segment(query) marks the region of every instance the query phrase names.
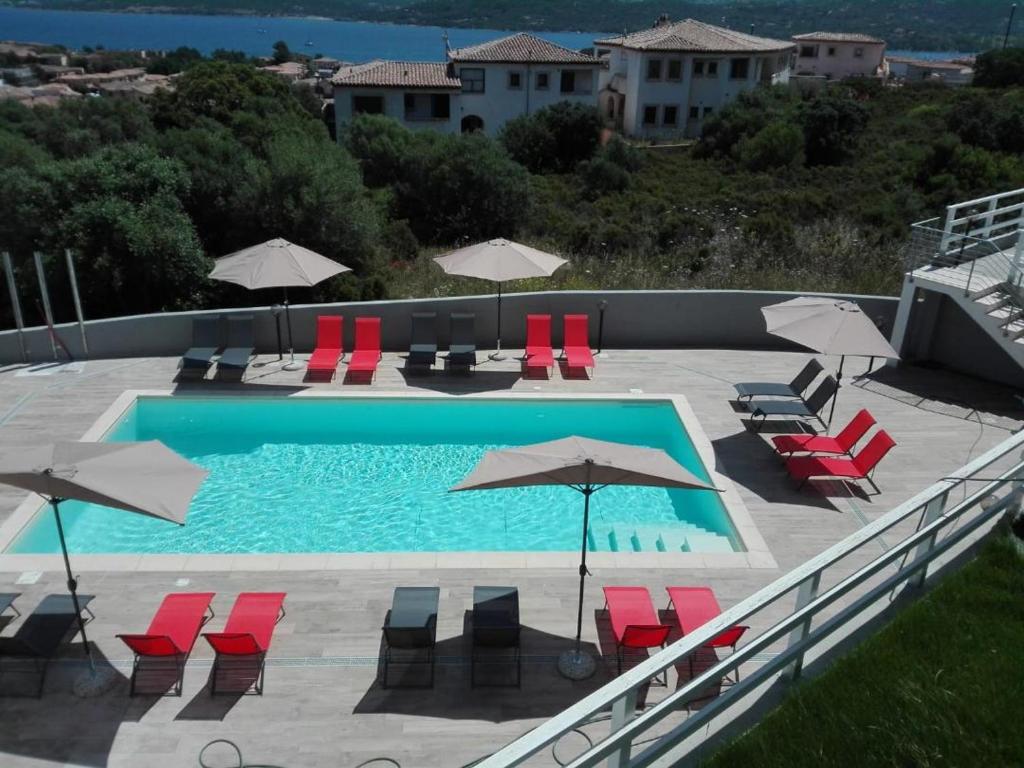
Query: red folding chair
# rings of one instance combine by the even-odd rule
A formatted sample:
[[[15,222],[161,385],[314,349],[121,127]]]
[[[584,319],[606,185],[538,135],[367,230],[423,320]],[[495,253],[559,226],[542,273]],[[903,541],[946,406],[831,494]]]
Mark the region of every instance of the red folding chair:
[[[876,422],[873,416],[866,409],[862,409],[854,417],[835,437],[820,435],[803,434],[781,435],[773,437],[772,441],[779,454],[788,456],[798,452],[807,453],[850,454],[853,448]]]
[[[354,348],[347,367],[350,372],[368,374],[371,382],[382,356],[381,347],[381,319],[377,317],[357,317],[355,321],[355,331]]]
[[[316,346],[309,360],[307,367],[307,375],[311,378],[325,377],[327,381],[333,380],[339,361],[343,355],[343,316],[317,316],[317,339]]]
[[[592,369],[596,366],[589,342],[589,316],[585,314],[573,314],[563,316],[563,354],[570,369]]]
[[[684,637],[718,616],[721,610],[713,591],[706,587],[666,587],[669,598],[668,608],[674,611]],[[728,648],[734,653],[737,644],[749,627],[742,625],[736,625],[725,630],[702,646],[709,649]],[[689,656],[690,676],[694,677],[694,653]],[[736,668],[736,677],[728,682],[738,682],[740,669]]]
[[[877,494],[881,492],[872,479],[872,474],[879,463],[897,443],[883,430],[879,430],[853,458],[835,458],[811,456],[802,456],[789,458],[786,463],[787,470],[794,479],[799,480],[798,488],[802,487],[809,479],[816,477],[824,477],[848,480],[867,480]]]
[[[660,623],[647,587],[619,586],[617,587],[604,587],[606,605],[617,647],[618,671],[621,675],[625,649],[643,649],[664,647],[672,627]]]
[[[211,680],[211,695],[216,693],[218,674],[228,659],[238,662],[255,662],[256,673],[248,683],[244,692],[253,686],[256,694],[262,695],[266,655],[270,647],[275,626],[285,617],[283,603],[287,593],[239,593],[222,633],[202,633],[216,653]]]
[[[533,371],[544,369],[546,374],[554,365],[554,358],[551,341],[551,316],[546,314],[529,314],[526,319],[527,327],[524,366],[528,375]]]

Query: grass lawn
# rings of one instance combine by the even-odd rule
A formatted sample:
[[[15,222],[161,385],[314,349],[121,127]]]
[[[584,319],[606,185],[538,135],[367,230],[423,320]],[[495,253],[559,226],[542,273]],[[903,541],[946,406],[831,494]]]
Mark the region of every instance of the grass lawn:
[[[892,623],[830,667],[823,675],[796,686],[783,703],[756,727],[728,745],[704,764],[710,768],[770,768],[774,766],[884,766],[924,768],[934,766],[1024,766],[1024,562],[1005,538],[987,543],[976,559],[945,579],[936,589],[898,615]]]

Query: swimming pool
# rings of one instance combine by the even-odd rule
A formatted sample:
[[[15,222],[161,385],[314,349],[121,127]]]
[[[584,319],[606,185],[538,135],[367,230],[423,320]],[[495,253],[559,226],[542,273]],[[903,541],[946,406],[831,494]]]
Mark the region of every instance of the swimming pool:
[[[330,397],[137,397],[103,438],[109,441],[157,439],[211,471],[194,500],[185,526],[70,501],[61,508],[71,551],[81,553],[220,553],[573,551],[579,548],[581,501],[570,488],[545,487],[453,493],[446,490],[467,475],[486,450],[549,440],[572,434],[662,448],[701,479],[712,480],[672,400]],[[744,549],[719,495],[709,491],[609,487],[594,495],[589,543],[592,551],[731,552]],[[59,552],[52,516],[40,510],[14,540],[6,552],[22,554]]]

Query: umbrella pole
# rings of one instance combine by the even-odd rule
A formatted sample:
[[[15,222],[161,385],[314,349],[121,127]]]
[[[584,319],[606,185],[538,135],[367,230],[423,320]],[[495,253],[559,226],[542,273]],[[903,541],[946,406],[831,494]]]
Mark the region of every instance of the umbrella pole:
[[[843,376],[843,367],[845,360],[845,355],[842,355],[836,377],[836,390],[832,399],[827,426],[827,430],[830,430],[836,404]]]
[[[96,675],[96,667],[86,635],[85,621],[83,617],[77,594],[77,582],[72,573],[59,507],[60,498],[51,498],[50,503],[54,512],[57,529],[65,566],[67,578],[67,588],[71,595],[78,622],[82,640],[89,663],[92,676]]]
[[[282,367],[285,370],[297,370],[302,367],[300,363],[296,363],[294,353],[294,345],[292,331],[292,325],[290,313],[290,309],[287,292],[287,287],[283,288],[284,296],[284,303],[287,325],[290,357],[290,361]]]
[[[581,554],[581,562],[579,568],[579,574],[580,578],[576,638],[576,653],[580,653],[581,643],[582,621],[585,581],[588,572],[586,566],[587,542],[587,534],[589,527],[589,509],[590,497],[593,491],[588,485],[583,492],[585,502]]]
[[[582,622],[585,581],[588,571],[586,565],[587,541],[587,534],[589,526],[589,509],[590,497],[594,490],[592,486],[588,484],[580,489],[584,496],[584,519],[581,552],[581,562],[579,568],[579,594],[576,632],[574,649],[560,654],[558,661],[558,671],[565,677],[572,680],[582,680],[591,677],[596,670],[596,662],[590,654],[583,651],[581,646]]]
[[[497,323],[496,346],[496,350],[493,354],[489,356],[491,360],[500,361],[505,359],[501,351],[501,322],[502,314],[501,310],[502,302],[502,283],[497,281],[498,290],[497,303]]]

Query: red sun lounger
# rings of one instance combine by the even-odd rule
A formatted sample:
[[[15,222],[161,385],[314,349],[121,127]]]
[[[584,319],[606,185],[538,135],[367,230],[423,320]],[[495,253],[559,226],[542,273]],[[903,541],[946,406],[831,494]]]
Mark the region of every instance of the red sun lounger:
[[[117,634],[135,654],[130,684],[130,695],[134,695],[138,677],[147,661],[152,662],[155,671],[166,669],[166,662],[172,662],[176,669],[174,694],[181,697],[185,665],[201,629],[214,615],[210,605],[215,593],[171,593],[163,599],[145,634]]]
[[[347,368],[351,372],[368,374],[371,381],[382,356],[381,351],[381,319],[377,317],[360,317],[355,319],[355,332],[354,349]]]
[[[664,646],[670,631],[670,626],[661,624],[648,591],[646,587],[604,587],[606,605],[616,642],[618,671],[621,675],[624,652],[627,648],[637,649],[658,648]]]
[[[527,373],[542,368],[548,370],[554,367],[554,359],[551,341],[551,315],[529,314],[527,318],[527,330],[524,363]]]
[[[589,342],[589,316],[584,314],[564,315],[563,352],[569,369],[592,369],[596,366]]]
[[[835,458],[811,456],[790,457],[786,463],[787,470],[794,479],[799,480],[798,487],[802,487],[811,477],[827,477],[852,480],[867,480],[874,489],[876,493],[880,492],[871,475],[879,462],[896,445],[894,440],[883,430],[879,430],[857,454],[851,458]]]
[[[326,378],[327,382],[334,378],[338,363],[343,354],[343,316],[317,316],[317,339],[316,346],[309,360],[307,367],[307,375],[311,378]]]
[[[247,688],[254,685],[255,693],[262,695],[266,653],[269,649],[275,626],[285,615],[283,603],[287,593],[262,593],[251,592],[239,594],[227,620],[224,631],[217,633],[202,633],[216,652],[211,679],[211,694],[216,693],[218,672],[231,661],[255,663],[255,674],[244,678],[248,681]]]
[[[706,587],[666,587],[669,598],[668,608],[674,610],[684,637],[718,616],[721,610],[713,591]],[[736,625],[725,630],[701,646],[710,649],[727,648],[734,652],[737,644],[749,627],[741,625]],[[692,653],[689,659],[691,679],[694,674],[694,656]],[[739,681],[739,669],[737,667],[735,679],[731,682]]]
[[[787,456],[797,452],[833,454],[850,454],[856,444],[876,422],[872,415],[866,409],[862,409],[854,417],[834,438],[822,435],[798,434],[774,436],[772,440],[778,453]]]

